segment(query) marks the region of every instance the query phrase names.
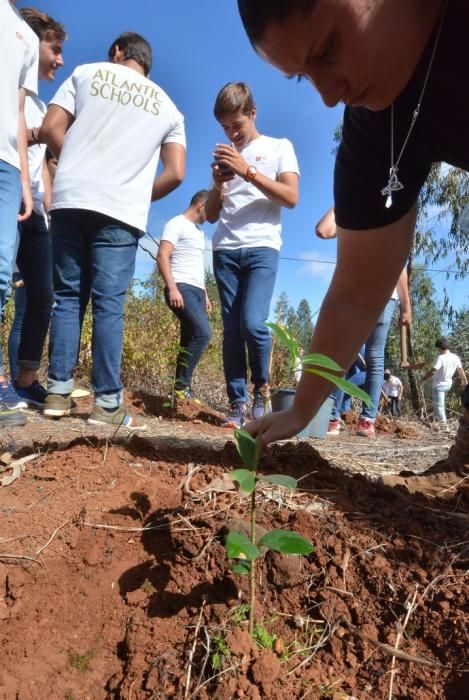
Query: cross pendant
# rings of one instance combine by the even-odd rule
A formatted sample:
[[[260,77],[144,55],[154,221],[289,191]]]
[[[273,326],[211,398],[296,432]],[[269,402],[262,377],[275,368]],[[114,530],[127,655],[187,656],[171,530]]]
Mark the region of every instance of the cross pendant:
[[[404,185],[399,181],[398,176],[398,170],[397,166],[391,166],[389,173],[389,179],[386,187],[381,189],[381,194],[386,197],[385,207],[390,208],[393,202],[392,197],[392,193],[403,189]]]

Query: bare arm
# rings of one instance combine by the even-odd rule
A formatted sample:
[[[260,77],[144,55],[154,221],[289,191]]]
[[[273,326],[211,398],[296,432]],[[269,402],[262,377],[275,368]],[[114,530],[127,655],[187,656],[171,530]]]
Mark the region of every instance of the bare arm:
[[[218,220],[222,206],[223,196],[223,178],[215,170],[213,174],[214,178],[214,184],[205,203],[205,212],[208,223],[214,223]]]
[[[51,203],[52,185],[52,181],[47,162],[45,157],[42,166],[42,176],[44,187],[44,207],[47,213],[49,211]]]
[[[457,369],[458,376],[460,380],[462,386],[465,387],[467,384],[467,377],[465,372],[463,368],[461,367]]]
[[[412,310],[410,297],[408,283],[408,277],[406,268],[404,268],[399,277],[396,287],[399,298],[400,312],[400,324],[404,326],[410,326],[412,321]]]
[[[159,271],[163,279],[165,284],[168,289],[170,305],[176,308],[184,308],[184,303],[183,298],[178,289],[172,275],[171,266],[171,256],[174,250],[174,245],[168,241],[160,241],[157,257],[157,262]]]
[[[320,220],[316,225],[315,231],[317,236],[323,239],[328,239],[335,238],[337,234],[337,229],[336,225],[335,218],[334,208],[330,208],[326,213]]]
[[[415,208],[397,222],[385,227],[363,231],[352,231],[338,228],[338,262],[329,290],[323,303],[319,319],[314,331],[310,352],[319,352],[329,356],[345,368],[351,365],[361,346],[369,335],[392,292],[395,282],[403,268],[411,247],[416,217]],[[293,407],[289,410],[268,415],[262,439],[263,444],[293,436],[306,425],[317,412],[331,389],[331,384],[307,372],[303,372],[297,390]],[[248,424],[246,429],[253,435],[258,435],[261,421]]]
[[[181,144],[175,143],[167,143],[162,145],[160,155],[163,166],[162,172],[154,180],[151,199],[154,201],[161,199],[179,186],[182,182],[184,178],[186,169],[186,149]]]
[[[297,203],[299,198],[298,189],[298,174],[291,172],[284,172],[279,174],[277,179],[270,178],[258,171],[256,178],[252,181],[252,185],[258,188],[269,200],[278,205],[289,208],[293,208]],[[236,174],[243,178],[246,176],[249,165],[238,151],[232,146],[220,143],[214,153],[215,157],[231,169]]]
[[[33,205],[30,181],[28,160],[27,147],[27,130],[25,118],[25,102],[26,92],[24,88],[20,88],[18,97],[19,101],[19,116],[17,137],[21,176],[21,181],[23,197],[24,212],[18,216],[18,221],[24,221],[32,214]]]
[[[65,137],[66,133],[73,123],[74,117],[72,114],[58,105],[53,104],[49,106],[43,122],[39,130],[38,138],[41,143],[46,143],[50,150],[56,158],[59,158]]]

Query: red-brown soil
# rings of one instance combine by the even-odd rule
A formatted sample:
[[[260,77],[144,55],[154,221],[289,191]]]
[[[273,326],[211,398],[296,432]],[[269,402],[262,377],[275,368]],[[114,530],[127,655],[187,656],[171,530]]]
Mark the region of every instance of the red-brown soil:
[[[0,698],[5,700],[160,699],[316,698],[379,700],[388,698],[392,657],[389,652],[415,590],[417,604],[398,648],[408,657],[396,659],[394,700],[462,700],[467,697],[468,671],[467,550],[468,502],[459,493],[452,501],[428,502],[381,488],[359,476],[350,477],[323,460],[311,446],[289,444],[271,449],[263,463],[265,473],[287,472],[299,479],[300,491],[292,497],[276,487],[259,496],[259,525],[267,529],[290,528],[313,540],[315,553],[301,558],[267,554],[259,570],[257,618],[272,636],[274,650],[262,648],[249,637],[241,606],[247,599],[247,580],[230,572],[223,544],[229,518],[248,518],[248,499],[231,489],[224,475],[239,462],[233,445],[221,451],[155,450],[149,441],[139,438],[122,445],[80,439],[63,451],[49,451],[26,465],[22,477],[0,491],[0,620]]]

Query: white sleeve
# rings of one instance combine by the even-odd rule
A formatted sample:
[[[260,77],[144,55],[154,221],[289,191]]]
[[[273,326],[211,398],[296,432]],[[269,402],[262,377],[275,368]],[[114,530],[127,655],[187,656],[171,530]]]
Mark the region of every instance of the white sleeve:
[[[39,41],[30,49],[26,58],[25,59],[20,76],[19,87],[25,89],[29,94],[36,95],[38,94],[38,81],[39,59]]]
[[[442,355],[438,355],[438,356],[433,364],[433,369],[437,370],[441,368],[442,366]]]
[[[173,123],[172,127],[163,140],[163,143],[176,143],[182,145],[185,149],[186,145],[186,140],[184,122],[184,118],[182,114],[175,109],[175,119]]]
[[[59,88],[49,103],[57,105],[61,107],[74,116],[76,112],[76,95],[77,93],[76,86],[77,88],[75,71]]]
[[[161,241],[165,240],[176,246],[179,239],[180,234],[181,230],[176,219],[170,219],[165,225],[162,232],[161,237]]]
[[[292,143],[287,139],[281,139],[278,162],[278,170],[277,175],[286,172],[292,172],[299,175],[300,173],[298,162]]]

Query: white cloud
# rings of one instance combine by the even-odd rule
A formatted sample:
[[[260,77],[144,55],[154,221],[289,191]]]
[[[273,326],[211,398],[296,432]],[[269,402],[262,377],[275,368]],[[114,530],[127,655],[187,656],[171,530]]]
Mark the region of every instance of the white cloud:
[[[321,281],[328,283],[331,281],[335,268],[335,261],[332,261],[331,258],[321,253],[314,250],[311,250],[300,253],[299,257],[305,262],[300,265],[299,274],[309,276]]]

